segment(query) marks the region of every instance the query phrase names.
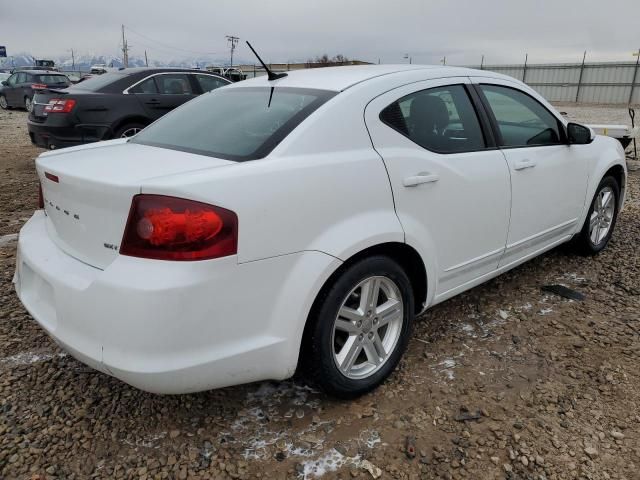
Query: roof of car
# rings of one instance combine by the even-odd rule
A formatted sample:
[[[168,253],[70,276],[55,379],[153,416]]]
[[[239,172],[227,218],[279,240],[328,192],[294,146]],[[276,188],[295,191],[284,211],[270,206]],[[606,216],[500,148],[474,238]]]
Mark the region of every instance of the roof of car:
[[[176,67],[177,68],[165,67],[132,67],[130,68],[126,68],[114,69],[111,71],[133,74],[145,72],[153,73],[164,72],[189,72],[196,73],[213,74],[204,70],[186,68],[182,68]]]
[[[485,76],[506,77],[486,71],[482,71],[461,67],[430,65],[405,65],[364,65],[314,68],[287,72],[287,76],[274,81],[269,81],[266,75],[234,84],[234,87],[274,86],[308,88],[338,91],[342,91],[356,84],[381,76],[408,71],[424,70],[424,79],[454,76],[476,76],[480,73]]]
[[[13,72],[15,73],[24,72],[22,73],[37,74],[60,75],[64,75],[64,73],[56,70],[40,69],[17,69]]]

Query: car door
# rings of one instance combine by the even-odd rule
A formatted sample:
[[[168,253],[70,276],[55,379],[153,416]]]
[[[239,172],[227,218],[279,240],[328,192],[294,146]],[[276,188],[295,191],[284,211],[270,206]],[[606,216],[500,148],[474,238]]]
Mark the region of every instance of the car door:
[[[3,92],[9,106],[18,106],[17,98],[19,96],[17,92],[18,88],[18,80],[21,72],[12,74],[7,81],[7,86],[4,87]]]
[[[407,242],[436,264],[435,289],[435,302],[443,300],[472,285],[473,281],[494,272],[504,251],[508,229],[510,202],[509,171],[503,155],[495,146],[490,130],[468,78],[460,77],[419,82],[392,90],[372,100],[365,110],[365,119],[374,147],[384,160],[391,182],[396,210],[405,232]]]
[[[562,119],[552,112],[534,92],[525,92],[515,83],[490,79],[475,79],[479,93],[486,106],[495,130],[497,140],[504,154],[510,169],[512,190],[511,217],[506,253],[499,266],[507,265],[526,257],[531,256],[566,239],[575,232],[585,200],[588,171],[588,164],[579,149],[571,148],[566,140],[565,128]]]
[[[26,96],[30,97],[32,96],[31,83],[30,79],[32,75],[26,72],[19,72],[14,93],[15,94],[14,101],[15,105],[20,107],[24,107],[24,99]]]
[[[231,82],[225,79],[212,75],[200,74],[196,74],[192,76],[194,76],[196,80],[197,84],[203,93],[205,93],[224,86],[230,84]]]
[[[151,107],[157,112],[157,118],[161,116],[195,97],[195,94],[188,75],[183,73],[172,73],[168,74],[162,74],[154,76],[157,85],[159,94],[157,98],[158,102]]]

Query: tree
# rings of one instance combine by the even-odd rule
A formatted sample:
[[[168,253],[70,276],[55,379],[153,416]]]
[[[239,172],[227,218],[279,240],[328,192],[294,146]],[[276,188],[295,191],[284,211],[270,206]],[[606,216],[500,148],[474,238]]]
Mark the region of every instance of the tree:
[[[349,59],[345,56],[341,54],[336,55],[330,58],[326,53],[321,56],[316,56],[315,59],[311,58],[307,60],[306,65],[307,68],[313,68],[333,66],[338,66],[347,65],[350,63]]]

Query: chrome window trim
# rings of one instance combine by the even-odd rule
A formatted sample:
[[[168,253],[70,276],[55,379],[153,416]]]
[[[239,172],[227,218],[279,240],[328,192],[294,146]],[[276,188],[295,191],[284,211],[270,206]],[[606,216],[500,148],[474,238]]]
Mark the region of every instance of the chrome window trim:
[[[201,72],[196,72],[188,71],[190,72],[178,71],[171,72],[158,72],[147,76],[123,90],[121,94],[130,95],[129,90],[142,83],[150,78],[161,75],[169,75],[182,74],[189,75],[202,74],[218,78],[228,82],[229,85],[233,82],[219,75],[213,74],[205,71]],[[157,93],[157,95],[163,95],[165,94]]]

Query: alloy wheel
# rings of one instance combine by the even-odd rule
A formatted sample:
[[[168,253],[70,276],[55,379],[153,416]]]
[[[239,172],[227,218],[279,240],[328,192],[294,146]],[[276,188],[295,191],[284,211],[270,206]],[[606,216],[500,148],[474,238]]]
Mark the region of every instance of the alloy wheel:
[[[8,107],[8,105],[6,99],[3,95],[0,95],[0,108],[5,109],[9,108]]]
[[[615,212],[615,195],[611,187],[605,186],[598,194],[594,200],[594,207],[589,220],[589,237],[593,245],[597,246],[607,237],[612,225]]]
[[[343,375],[352,379],[361,379],[371,376],[379,370],[392,354],[397,345],[403,327],[404,309],[404,302],[398,286],[388,277],[374,276],[361,281],[345,298],[335,320],[331,339],[334,362]]]
[[[140,132],[143,128],[133,127],[123,131],[120,137],[121,138],[128,138],[133,136]]]
[[[26,97],[25,100],[25,108],[29,113],[31,112],[33,108],[33,104],[31,99],[28,97]]]

